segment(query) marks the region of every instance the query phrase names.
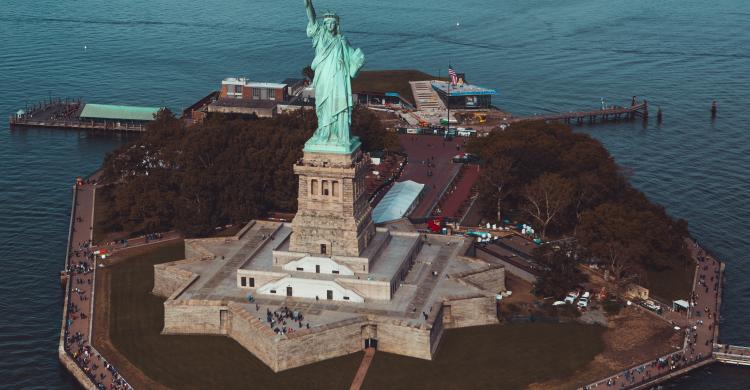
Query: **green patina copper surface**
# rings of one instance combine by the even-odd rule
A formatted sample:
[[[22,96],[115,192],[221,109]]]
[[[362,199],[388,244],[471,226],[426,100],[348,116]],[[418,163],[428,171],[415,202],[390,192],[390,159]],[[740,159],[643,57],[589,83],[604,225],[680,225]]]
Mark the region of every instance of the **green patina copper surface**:
[[[316,108],[318,127],[312,137],[306,142],[304,150],[310,152],[340,153],[345,154],[356,150],[360,143],[358,139],[350,136],[351,117],[353,102],[351,91],[351,82],[364,63],[364,55],[360,49],[354,49],[340,32],[338,15],[327,12],[321,20],[317,20],[311,0],[305,0],[308,19],[307,36],[312,39],[315,55],[311,67],[316,72],[312,83],[315,90]]]

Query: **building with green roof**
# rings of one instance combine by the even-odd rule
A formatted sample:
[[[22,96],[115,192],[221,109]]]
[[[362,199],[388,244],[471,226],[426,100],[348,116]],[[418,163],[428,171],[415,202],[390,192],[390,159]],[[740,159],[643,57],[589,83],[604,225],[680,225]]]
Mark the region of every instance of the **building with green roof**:
[[[84,108],[79,116],[81,120],[106,121],[141,122],[146,122],[153,121],[156,115],[163,107],[143,107],[116,105],[94,104],[85,104]]]

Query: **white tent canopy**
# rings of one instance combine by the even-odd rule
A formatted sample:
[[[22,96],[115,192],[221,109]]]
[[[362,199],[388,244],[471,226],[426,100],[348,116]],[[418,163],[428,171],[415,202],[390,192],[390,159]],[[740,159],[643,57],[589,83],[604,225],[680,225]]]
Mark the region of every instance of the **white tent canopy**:
[[[399,219],[409,214],[416,205],[421,194],[424,189],[424,185],[410,180],[402,182],[396,182],[393,186],[378,204],[373,211],[372,216],[374,223],[379,224]]]
[[[681,300],[677,300],[673,301],[673,308],[677,309],[678,307],[683,309],[688,310],[689,308],[689,303],[685,300],[679,299]]]

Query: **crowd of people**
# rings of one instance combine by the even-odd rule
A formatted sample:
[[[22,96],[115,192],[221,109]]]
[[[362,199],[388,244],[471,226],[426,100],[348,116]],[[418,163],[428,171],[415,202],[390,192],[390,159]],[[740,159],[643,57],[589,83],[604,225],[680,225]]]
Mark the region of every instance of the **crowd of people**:
[[[66,121],[79,119],[79,113],[81,109],[80,103],[74,103],[72,104],[58,104],[59,109],[55,110],[51,116],[51,119],[56,120],[66,120]]]
[[[281,335],[295,332],[294,324],[296,323],[297,327],[296,329],[301,329],[303,326],[304,317],[300,311],[291,311],[288,307],[284,306],[276,310],[272,311],[270,309],[266,309],[266,321],[274,332],[275,333]],[[311,328],[308,321],[304,325],[307,329]],[[260,306],[256,304],[256,310],[260,311]]]

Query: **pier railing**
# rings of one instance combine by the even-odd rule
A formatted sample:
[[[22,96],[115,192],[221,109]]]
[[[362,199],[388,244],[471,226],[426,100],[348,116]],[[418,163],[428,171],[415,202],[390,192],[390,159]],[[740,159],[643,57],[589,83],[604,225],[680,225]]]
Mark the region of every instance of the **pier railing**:
[[[32,118],[19,118],[11,115],[9,122],[11,127],[17,126],[53,128],[76,129],[113,131],[136,132],[146,132],[146,125],[135,123],[106,121],[102,122],[78,120],[36,120]]]
[[[715,344],[714,347],[713,354],[717,360],[724,363],[750,366],[750,347],[746,347],[723,344]]]

